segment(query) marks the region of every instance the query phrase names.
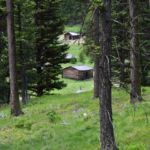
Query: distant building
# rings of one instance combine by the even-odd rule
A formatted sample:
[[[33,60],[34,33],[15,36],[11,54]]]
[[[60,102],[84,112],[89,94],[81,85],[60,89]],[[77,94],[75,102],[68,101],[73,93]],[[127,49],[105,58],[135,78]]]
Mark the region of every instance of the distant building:
[[[68,53],[65,58],[66,59],[71,62],[72,60],[72,62],[76,62],[77,60],[75,56],[69,53]]]
[[[68,53],[65,58],[68,59],[74,59],[75,57],[75,56],[69,53]]]
[[[79,80],[83,80],[88,79],[93,77],[93,68],[86,66],[70,66],[63,69],[63,77],[66,78],[74,79]]]
[[[80,39],[80,34],[79,33],[71,32],[66,32],[64,35],[64,39],[67,40],[75,40]]]

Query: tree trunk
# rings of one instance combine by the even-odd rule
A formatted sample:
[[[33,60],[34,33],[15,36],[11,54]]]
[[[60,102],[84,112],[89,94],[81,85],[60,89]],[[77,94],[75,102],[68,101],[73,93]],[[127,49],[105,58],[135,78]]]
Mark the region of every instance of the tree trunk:
[[[114,134],[112,120],[112,105],[111,86],[111,60],[110,56],[111,50],[111,32],[112,28],[111,21],[111,0],[103,0],[103,2],[105,9],[101,14],[101,19],[102,37],[101,50],[100,67],[99,71],[100,83],[99,91],[100,95],[99,100],[100,98],[100,127],[101,145],[101,150],[116,150],[117,148],[116,146]]]
[[[94,61],[94,96],[92,97],[97,98],[99,97],[99,56],[95,56]]]
[[[93,19],[94,25],[94,40],[96,48],[96,51],[94,55],[94,98],[98,98],[99,96],[99,52],[97,50],[98,45],[99,47],[100,34],[99,19],[99,13],[100,13],[98,8],[96,8],[95,10],[94,17],[94,21]]]
[[[134,103],[142,101],[141,92],[141,69],[140,58],[139,41],[138,32],[139,34],[138,12],[138,1],[136,0],[129,0],[129,10],[130,16],[131,36],[130,47],[131,45],[130,56],[131,74],[130,73],[131,85],[131,90],[130,99],[131,103]]]
[[[12,0],[8,0],[6,1],[7,11],[7,27],[8,41],[9,61],[9,65],[10,81],[10,101],[11,109],[11,113],[13,116],[17,116],[21,114],[22,114],[22,113],[19,100],[18,96],[17,81],[16,64],[16,56],[15,41],[14,28],[14,24],[13,7],[13,2]]]

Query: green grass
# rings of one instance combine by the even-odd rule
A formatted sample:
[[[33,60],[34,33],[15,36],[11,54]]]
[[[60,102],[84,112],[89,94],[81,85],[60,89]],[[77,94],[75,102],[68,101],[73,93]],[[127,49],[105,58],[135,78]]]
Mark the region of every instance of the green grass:
[[[65,84],[66,83],[67,86],[64,88],[60,90],[54,90],[53,93],[56,94],[67,95],[65,94],[71,93],[69,94],[77,93],[77,91],[79,91],[81,87],[82,91],[86,92],[84,91],[92,91],[93,87],[93,81],[92,79],[80,81],[77,80],[67,79],[64,78],[63,80]]]
[[[8,106],[0,110],[0,149],[5,150],[62,150],[98,150],[99,148],[99,105],[98,100],[92,100],[92,92],[78,93],[79,94],[74,93],[76,85],[77,87],[82,83],[73,81],[70,87],[63,89],[59,94],[43,96],[44,97],[32,99],[27,105],[22,108],[25,114],[19,117],[14,118],[9,116],[9,110]],[[113,103],[114,125],[116,140],[120,150],[150,150],[150,122],[149,124],[150,106],[149,100],[150,98],[150,93],[149,95],[150,88],[145,88],[144,93],[145,102],[135,105],[135,108],[129,104],[129,97],[127,93],[122,90],[118,89],[113,89]],[[91,81],[85,81],[86,86],[87,90],[91,90]],[[72,81],[69,79],[68,83]],[[87,116],[84,115],[86,112]]]
[[[72,44],[70,45],[69,46],[69,53],[70,53],[77,57],[79,56],[81,51],[82,51],[83,48],[82,45],[78,44]]]
[[[81,25],[76,25],[74,26],[65,26],[65,32],[75,32],[79,33],[81,28]]]

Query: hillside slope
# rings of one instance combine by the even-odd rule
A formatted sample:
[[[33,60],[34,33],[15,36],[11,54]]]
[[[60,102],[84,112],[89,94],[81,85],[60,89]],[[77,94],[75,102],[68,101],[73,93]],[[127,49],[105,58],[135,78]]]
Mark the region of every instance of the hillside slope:
[[[72,94],[68,94],[60,95],[62,94],[49,95],[38,98],[32,99],[23,109],[25,114],[19,117],[15,118],[10,118],[8,106],[4,106],[0,108],[0,150],[99,150],[99,104],[98,100],[92,100],[92,92],[86,92],[84,93]],[[116,141],[119,146],[120,150],[149,150],[150,148],[150,105],[150,88],[144,88],[144,97],[145,101],[141,104],[138,104],[134,107],[129,104],[129,98],[127,93],[119,89],[113,89],[113,102],[114,124],[115,133],[116,137]]]

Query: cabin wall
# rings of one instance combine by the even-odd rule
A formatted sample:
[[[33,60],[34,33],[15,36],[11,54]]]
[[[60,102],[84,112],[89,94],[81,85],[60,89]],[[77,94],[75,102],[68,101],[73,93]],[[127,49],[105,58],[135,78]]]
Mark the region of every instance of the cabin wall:
[[[65,34],[64,37],[65,40],[75,40],[80,39],[80,35],[73,36],[69,34]]]
[[[76,35],[78,36],[70,36],[71,41],[72,40],[75,40],[80,39],[80,36]]]
[[[63,70],[63,77],[68,78],[74,79],[78,79],[78,71],[74,69],[67,69]]]
[[[92,70],[86,71],[81,71],[70,68],[66,69],[64,69],[63,72],[63,77],[65,78],[69,78],[79,80],[83,80],[88,79],[93,77],[93,71]]]
[[[80,71],[78,75],[79,77],[79,79],[83,80],[88,79],[93,77],[93,71],[91,70],[87,70],[89,71]]]
[[[66,40],[70,40],[70,36],[71,35],[67,34],[65,35],[64,36],[65,41]]]

